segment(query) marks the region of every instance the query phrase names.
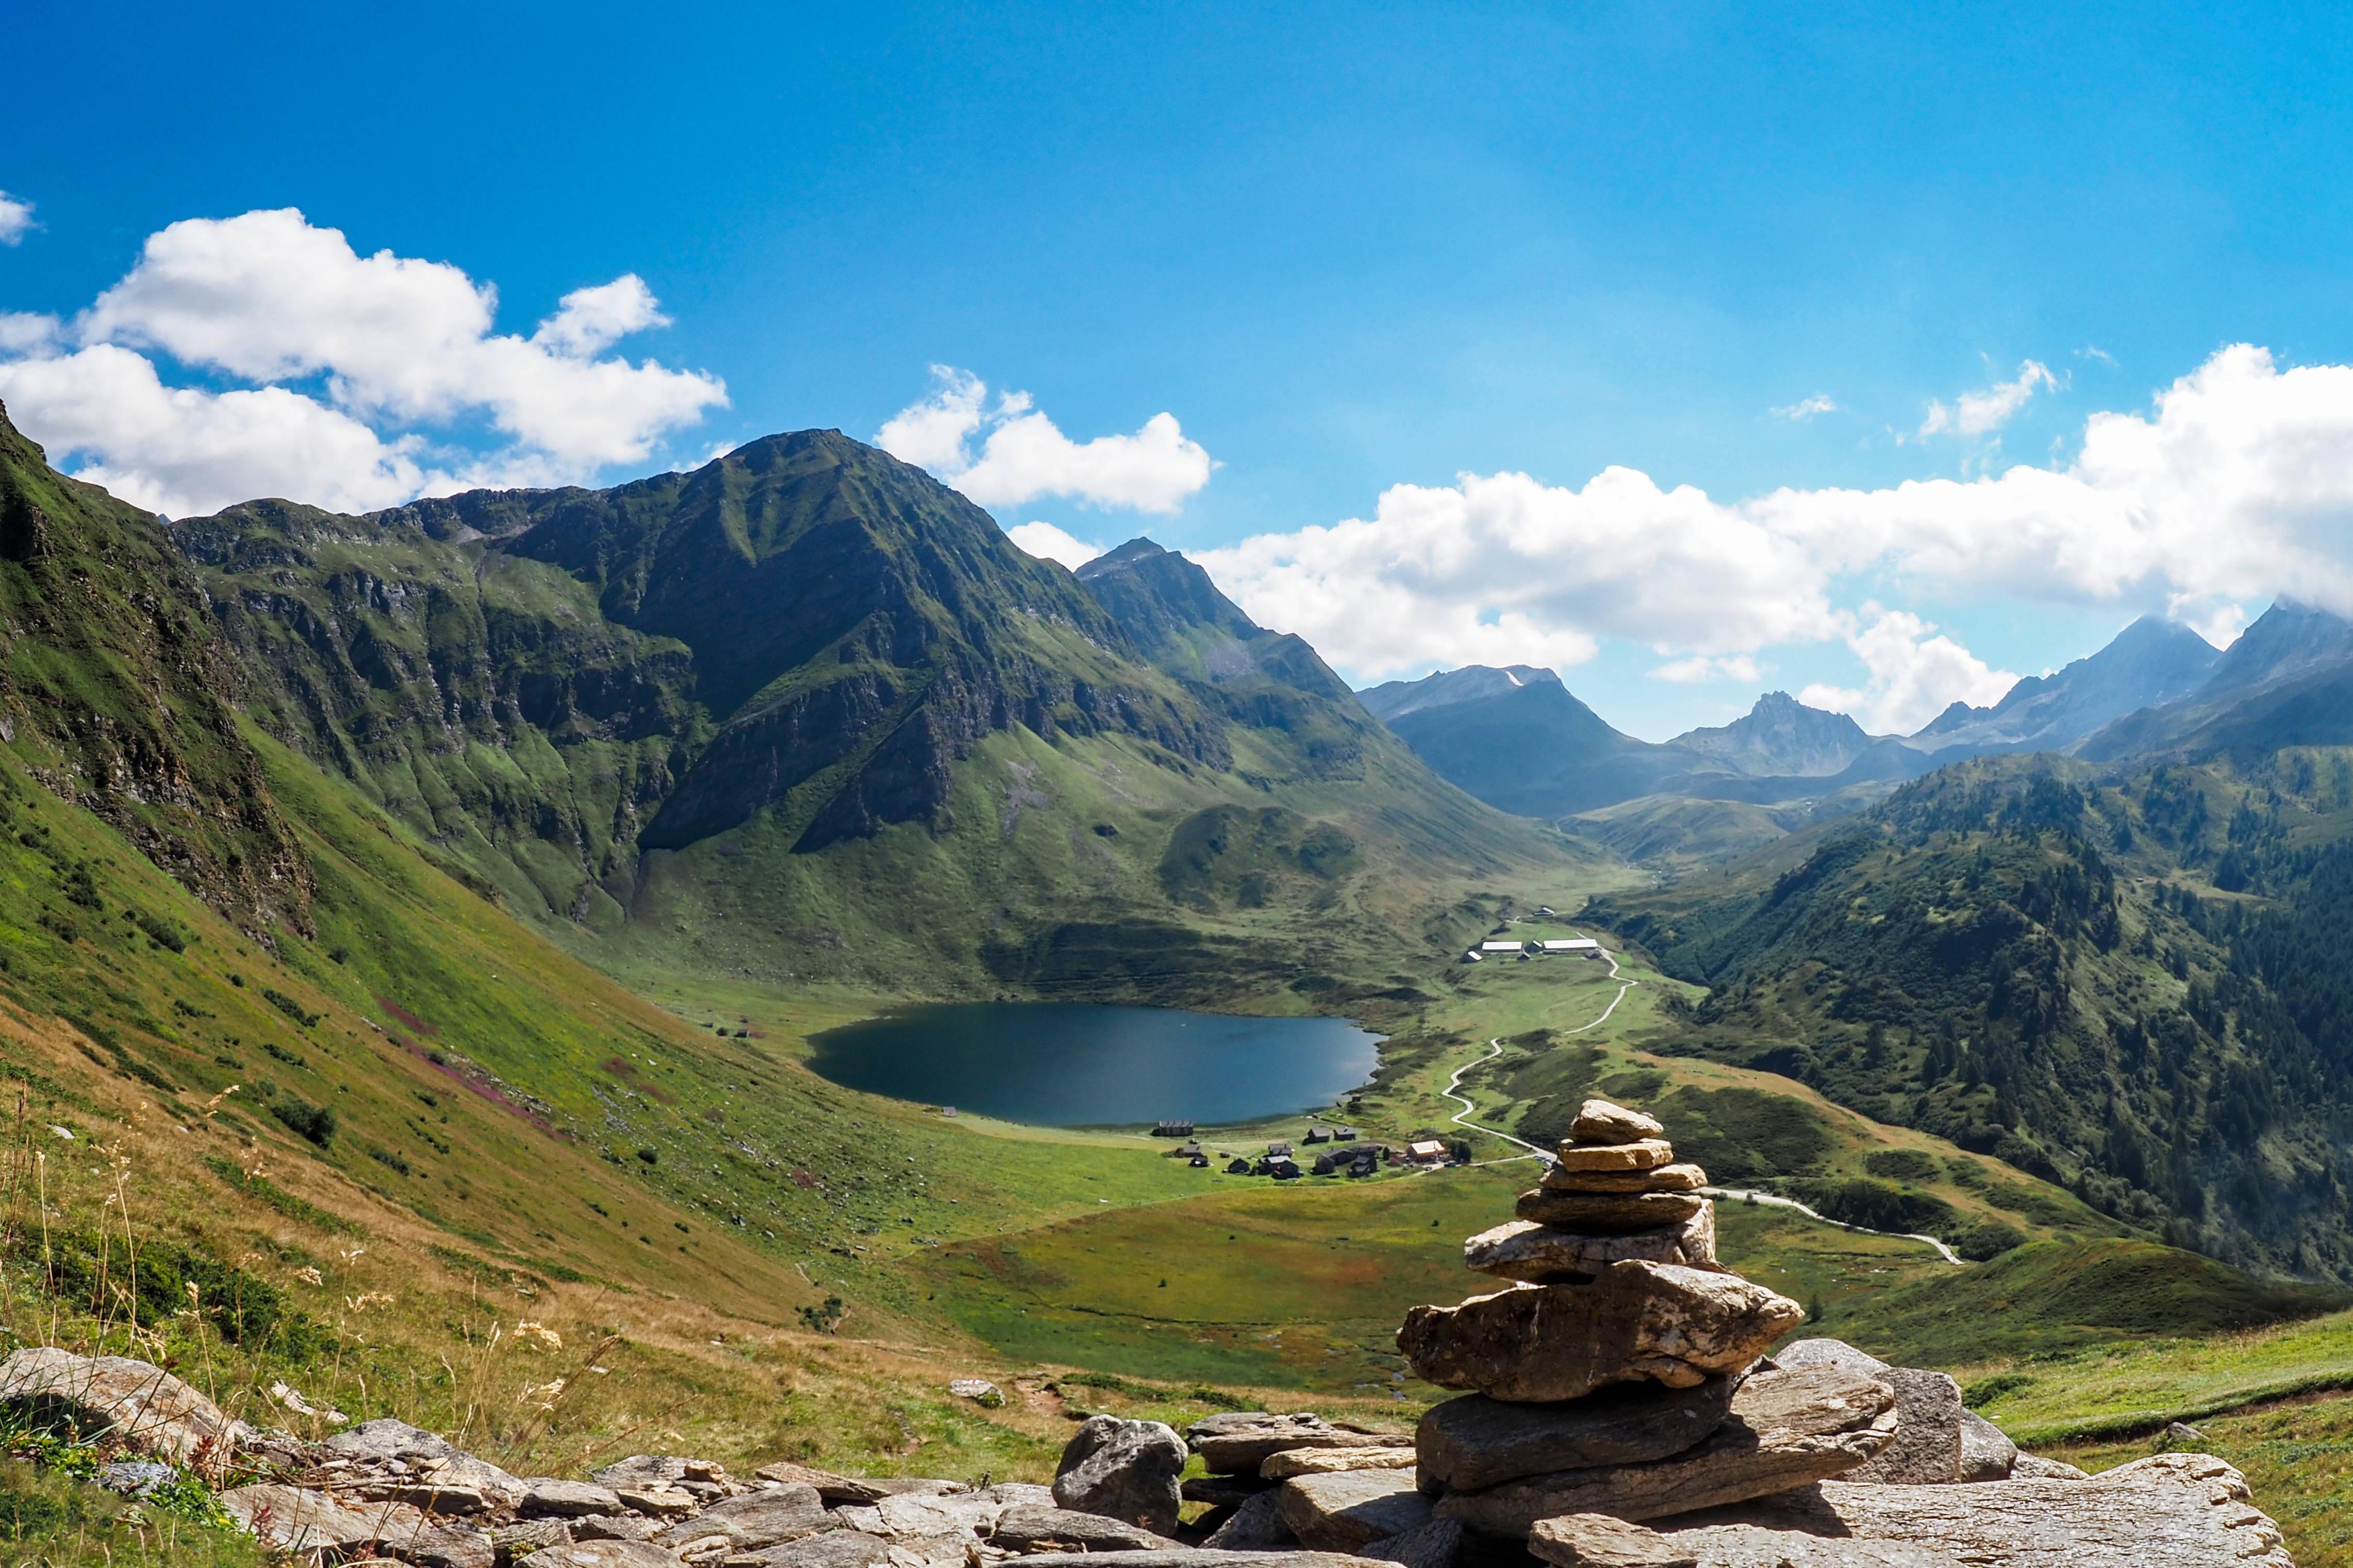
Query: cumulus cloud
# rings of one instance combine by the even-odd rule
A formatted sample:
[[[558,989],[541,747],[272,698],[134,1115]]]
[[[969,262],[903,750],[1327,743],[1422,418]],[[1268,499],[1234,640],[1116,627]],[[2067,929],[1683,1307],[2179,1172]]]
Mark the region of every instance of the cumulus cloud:
[[[1669,662],[1651,670],[1651,678],[1677,683],[1696,683],[1727,680],[1752,685],[1762,679],[1760,668],[1757,660],[1745,654],[1718,658],[1694,656]]]
[[[1720,502],[1688,486],[1664,492],[1641,472],[1611,468],[1579,489],[1546,486],[1525,475],[1462,476],[1452,488],[1397,487],[1382,495],[1373,517],[1259,537],[1196,556],[1259,623],[1302,633],[1350,672],[1375,679],[1467,663],[1577,665],[1609,636],[1649,646],[1666,658],[1665,679],[1706,679],[1720,660],[1784,644],[1849,641],[1868,673],[1862,685],[1823,693],[1885,729],[1957,700],[1997,698],[2009,680],[1934,627],[1835,608],[1862,596],[1914,595],[1956,603],[1989,598],[2166,612],[2217,639],[2234,626],[2229,606],[2258,605],[2282,592],[2353,616],[2353,365],[2278,366],[2261,347],[2229,346],[2158,394],[2148,410],[2093,415],[2073,462],[1873,489],[1781,489],[1739,503]]]
[[[0,245],[14,246],[19,243],[26,232],[34,226],[32,217],[33,204],[0,191]]]
[[[1105,552],[1104,547],[1082,541],[1055,525],[1040,521],[1034,521],[1006,530],[1008,537],[1015,545],[1031,556],[1057,563],[1072,571]]]
[[[2023,362],[2015,380],[1997,383],[1983,390],[1961,395],[1953,407],[1933,400],[1918,431],[1921,437],[1950,430],[1965,436],[1983,435],[1998,429],[2026,405],[2038,389],[2056,390],[2060,384],[2045,365],[2031,360]]]
[[[1796,422],[1804,422],[1822,414],[1839,411],[1839,406],[1828,395],[1819,394],[1788,405],[1773,407],[1768,411],[1777,417]]]
[[[0,326],[0,395],[30,434],[79,460],[76,470],[155,509],[187,513],[267,493],[335,507],[392,504],[426,490],[475,483],[543,483],[589,478],[606,465],[644,461],[659,440],[726,399],[717,377],[603,354],[625,334],[666,323],[649,288],[634,274],[569,294],[529,338],[495,332],[496,291],[451,264],[353,250],[343,235],[288,209],[176,223],[149,237],[134,268],[69,325],[42,333]],[[507,438],[493,451],[431,450],[424,431],[477,416]],[[223,391],[164,387],[151,353],[258,386]]]
[[[1396,486],[1382,495],[1375,515],[1194,554],[1256,620],[1301,634],[1338,664],[1374,678],[1461,663],[1562,665],[1584,662],[1605,634],[1703,656],[1742,653],[1779,642],[1822,640],[1838,631],[1821,574],[1801,548],[1688,485],[1663,492],[1643,473],[1612,467],[1577,490],[1545,485],[1525,474],[1463,475],[1455,487]]]
[[[1021,392],[1003,393],[992,404],[987,384],[968,372],[935,364],[933,393],[884,423],[875,443],[903,460],[924,468],[984,507],[1014,506],[1050,495],[1097,507],[1170,514],[1207,483],[1216,463],[1200,445],[1185,437],[1173,414],[1157,413],[1133,435],[1103,436],[1080,444],[1067,437]]]
[[[1873,733],[1910,733],[1957,700],[1978,707],[1998,702],[2019,678],[2016,673],[1992,669],[1957,641],[1910,612],[1883,610],[1873,604],[1863,606],[1868,624],[1852,630],[1845,641],[1867,670],[1868,679],[1861,689],[1843,689],[1826,684],[1810,685],[1801,691],[1799,700],[1810,706],[1849,713]]]

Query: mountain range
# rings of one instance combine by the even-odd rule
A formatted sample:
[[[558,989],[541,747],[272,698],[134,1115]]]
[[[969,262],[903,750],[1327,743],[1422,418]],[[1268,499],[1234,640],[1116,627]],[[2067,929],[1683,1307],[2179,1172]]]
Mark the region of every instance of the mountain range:
[[[1662,743],[1645,742],[1610,728],[1546,668],[1470,667],[1367,689],[1365,702],[1442,774],[1498,808],[1567,825],[1622,853],[1660,863],[1705,859],[1756,847],[1798,826],[1868,806],[1900,784],[1976,756],[2044,751],[2116,763],[2165,753],[2264,752],[2288,744],[2326,745],[2353,742],[2353,621],[2283,598],[2221,652],[2189,629],[2151,616],[2134,622],[2102,649],[2046,676],[2021,678],[1998,703],[1978,709],[1957,702],[1910,736],[1870,736],[1848,716],[1807,707],[1782,691],[1765,694],[1747,715],[1725,726],[1694,730]]]

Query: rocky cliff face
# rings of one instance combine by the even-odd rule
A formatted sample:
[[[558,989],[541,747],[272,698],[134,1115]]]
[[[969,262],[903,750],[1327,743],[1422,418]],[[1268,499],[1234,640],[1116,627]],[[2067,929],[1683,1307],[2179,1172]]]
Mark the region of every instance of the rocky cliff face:
[[[26,752],[51,790],[108,820],[193,891],[259,935],[279,922],[307,931],[311,869],[263,782],[259,762],[237,726],[238,666],[218,636],[197,580],[177,555],[158,519],[49,469],[41,448],[17,432],[0,409],[0,740]]]

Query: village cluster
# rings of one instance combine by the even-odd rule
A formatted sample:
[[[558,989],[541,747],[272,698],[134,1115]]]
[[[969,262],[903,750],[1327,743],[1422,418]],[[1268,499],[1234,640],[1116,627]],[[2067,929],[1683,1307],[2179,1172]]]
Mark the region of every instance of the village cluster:
[[[1229,1174],[1266,1176],[1282,1182],[1307,1175],[1367,1178],[1386,1166],[1447,1164],[1461,1158],[1462,1150],[1439,1139],[1418,1140],[1401,1147],[1361,1141],[1355,1127],[1311,1122],[1299,1141],[1313,1152],[1304,1169],[1292,1142],[1273,1141],[1255,1158],[1220,1150],[1215,1155]],[[1195,1122],[1173,1119],[1156,1123],[1152,1136],[1181,1140],[1166,1157],[1186,1160],[1195,1168],[1211,1168],[1213,1154],[1197,1140]]]

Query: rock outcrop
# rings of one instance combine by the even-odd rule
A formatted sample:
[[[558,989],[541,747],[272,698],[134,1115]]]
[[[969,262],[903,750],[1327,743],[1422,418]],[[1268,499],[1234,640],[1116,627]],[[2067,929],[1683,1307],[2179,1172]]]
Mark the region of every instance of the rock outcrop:
[[[237,1426],[213,1402],[177,1377],[148,1363],[116,1356],[85,1357],[50,1347],[29,1347],[14,1352],[0,1363],[0,1404],[59,1415],[81,1432],[104,1433],[129,1451],[185,1466],[216,1480],[226,1474],[237,1447]]]

